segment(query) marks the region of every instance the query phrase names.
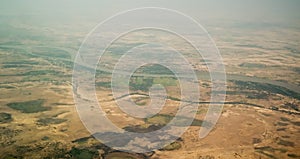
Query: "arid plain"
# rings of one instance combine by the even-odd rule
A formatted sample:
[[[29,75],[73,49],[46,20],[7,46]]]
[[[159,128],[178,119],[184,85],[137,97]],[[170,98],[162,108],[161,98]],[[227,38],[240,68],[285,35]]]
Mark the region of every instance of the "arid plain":
[[[1,69],[0,80],[0,158],[98,158],[115,159],[119,158],[134,159],[149,158],[153,159],[168,158],[206,159],[221,158],[268,158],[275,159],[300,157],[300,76],[299,72],[300,46],[300,29],[268,25],[262,26],[253,24],[245,26],[239,23],[233,23],[227,26],[219,27],[215,24],[207,27],[223,58],[227,76],[227,92],[223,110],[219,120],[207,137],[200,139],[198,135],[207,110],[210,97],[211,83],[208,79],[206,64],[200,57],[195,57],[186,44],[166,35],[162,37],[170,39],[171,43],[179,47],[193,65],[198,75],[201,94],[201,101],[193,123],[181,138],[159,150],[143,154],[128,153],[116,151],[102,144],[91,136],[81,122],[74,105],[72,79],[73,61],[80,44],[79,38],[83,33],[64,35],[48,28],[34,28],[16,23],[1,27],[0,51],[0,65]],[[108,51],[104,59],[105,65],[99,65],[95,83],[98,100],[109,119],[124,130],[138,132],[148,132],[161,128],[171,120],[178,109],[180,98],[178,82],[174,77],[159,77],[159,75],[168,74],[168,70],[156,65],[146,65],[138,71],[144,74],[156,74],[156,77],[135,77],[131,79],[130,87],[132,92],[123,98],[132,98],[138,106],[143,106],[149,103],[149,87],[153,84],[163,84],[169,94],[164,108],[158,115],[145,119],[139,119],[131,117],[123,112],[117,107],[110,88],[110,81],[111,77],[108,70],[113,68],[114,60],[122,54],[122,46],[132,46],[144,42],[126,37]],[[13,32],[13,36],[6,35]]]

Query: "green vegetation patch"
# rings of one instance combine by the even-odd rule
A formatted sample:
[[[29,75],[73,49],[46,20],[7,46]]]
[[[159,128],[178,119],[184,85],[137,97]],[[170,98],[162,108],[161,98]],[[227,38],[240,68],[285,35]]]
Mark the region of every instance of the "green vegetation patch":
[[[36,65],[41,64],[37,61],[35,61],[31,60],[33,61],[27,60],[19,60],[17,61],[3,62],[2,68],[13,68],[32,67],[34,65]]]
[[[81,149],[73,147],[69,153],[72,157],[72,158],[81,159],[92,159],[100,156],[99,155],[99,154],[97,150],[87,149]]]
[[[130,132],[145,133],[152,132],[158,130],[162,128],[162,125],[155,125],[143,124],[141,125],[127,126],[123,128],[125,130]]]
[[[66,51],[58,48],[44,47],[38,47],[34,49],[32,53],[36,55],[43,56],[53,57],[56,58],[71,59],[71,55]]]
[[[91,137],[89,136],[87,137],[85,137],[77,139],[73,141],[72,142],[72,143],[76,143],[80,144],[87,143],[90,138],[91,140]]]
[[[26,76],[31,76],[46,75],[62,75],[63,73],[59,71],[53,70],[36,70],[32,71],[29,71],[25,73],[19,75]]]
[[[145,75],[155,75],[159,74],[168,75],[174,75],[174,73],[172,71],[165,67],[161,65],[157,64],[150,64],[152,65],[147,65],[143,66],[136,70],[136,71],[131,77],[129,85],[131,90],[136,91],[141,91],[148,92],[152,85],[159,84],[163,86],[163,87],[176,86],[178,85],[178,81],[176,77],[175,76],[161,77],[148,77]]]
[[[108,47],[104,55],[108,56],[115,57],[119,58],[120,57],[124,54],[128,52],[129,50],[133,48],[144,44],[145,43],[115,43],[112,45]]]
[[[163,126],[168,124],[174,117],[175,116],[164,114],[158,114],[154,116],[149,118],[146,118],[145,121],[148,124],[159,125]],[[176,117],[176,126],[186,126],[186,121],[189,120],[191,120],[186,117]],[[202,126],[203,122],[202,120],[194,119],[192,123],[191,122],[191,126]],[[205,123],[206,126],[210,126],[210,123]]]
[[[148,92],[151,87],[156,84],[160,84],[165,87],[172,86],[176,86],[178,80],[174,77],[140,77],[133,76],[130,80],[130,81],[129,85],[131,90],[136,91],[140,90],[141,91]]]
[[[257,63],[243,63],[239,65],[240,67],[253,68],[262,68],[266,67],[266,65]]]
[[[276,94],[280,94],[285,96],[292,97],[296,99],[300,100],[300,94],[283,87],[270,84],[266,83],[248,82],[235,80],[231,80],[241,89],[248,90],[252,90],[261,91],[259,92],[265,91]]]
[[[11,121],[12,121],[12,115],[8,113],[1,112],[0,115],[0,123],[7,123]]]
[[[152,64],[150,65],[146,65],[139,68],[136,73],[152,74],[159,74],[168,75],[172,75],[174,74],[171,70],[166,67],[163,66],[159,64]]]
[[[147,78],[137,77],[135,78],[131,78],[130,83],[129,82],[130,89],[135,91],[140,90],[145,92],[149,91],[149,89],[153,84],[153,78]]]
[[[46,126],[52,124],[59,124],[64,122],[68,120],[66,119],[52,118],[42,118],[37,121],[38,125]]]
[[[17,88],[16,87],[8,85],[0,85],[0,88],[11,89]]]
[[[46,141],[50,139],[48,136],[45,136],[41,138],[42,141]]]
[[[111,82],[96,82],[96,86],[106,88],[111,88]]]
[[[154,116],[149,118],[145,119],[145,123],[146,122],[150,124],[163,125],[164,125],[168,124],[173,118],[173,116],[169,115],[162,114],[158,114]]]
[[[7,104],[7,106],[11,108],[22,112],[23,113],[34,113],[50,110],[50,108],[49,107],[45,107],[43,106],[44,100],[38,99],[40,100],[34,100],[23,102],[15,102]]]
[[[19,60],[17,61],[3,62],[3,64],[10,65],[26,65],[24,64],[31,65],[37,65],[40,63],[37,61],[30,60],[32,61],[28,60]]]

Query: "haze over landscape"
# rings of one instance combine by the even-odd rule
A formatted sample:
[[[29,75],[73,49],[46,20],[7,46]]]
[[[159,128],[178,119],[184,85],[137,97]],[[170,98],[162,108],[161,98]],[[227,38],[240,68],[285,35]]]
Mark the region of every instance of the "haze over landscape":
[[[285,158],[300,158],[300,64],[300,0],[254,0],[250,1],[230,0],[211,1],[207,0],[192,0],[188,1],[176,0],[129,0],[94,0],[90,1],[52,0],[37,1],[29,0],[1,0],[0,5],[0,153],[0,158],[58,158],[151,159],[179,158],[186,159],[243,158],[251,159],[262,158],[280,159]],[[216,125],[211,121],[205,120],[214,88],[209,69],[213,62],[198,54],[190,43],[167,31],[146,28],[130,32],[115,39],[105,50],[100,59],[85,55],[77,56],[78,52],[94,50],[97,46],[82,50],[84,39],[97,24],[122,11],[141,7],[150,7],[167,8],[181,12],[193,18],[205,28],[218,49],[222,58],[226,75],[226,93],[222,90],[213,92],[225,97],[225,101],[217,101],[211,105],[224,104]],[[192,121],[186,131],[172,143],[160,144],[166,138],[175,136],[154,136],[150,143],[129,136],[125,138],[107,130],[100,132],[88,131],[80,113],[80,108],[76,105],[78,101],[86,102],[86,112],[92,122],[94,116],[88,113],[99,109],[90,100],[89,94],[96,96],[105,117],[122,130],[142,134],[162,129],[174,119],[178,119],[178,123],[163,131],[176,134],[174,127],[185,127],[187,121]],[[176,49],[183,55],[193,69],[197,80],[186,80],[185,86],[190,89],[195,83],[199,87],[200,95],[199,99],[192,100],[183,96],[180,80],[170,68],[155,63],[155,56],[162,55],[161,59],[174,62],[174,67],[185,68],[184,62],[173,58],[172,50],[158,45],[146,45],[144,44],[163,42]],[[132,101],[132,109],[142,108],[154,103],[152,98],[161,99],[159,94],[152,96],[151,91],[158,86],[163,86],[166,93],[164,106],[157,114],[143,118],[132,116],[119,108],[118,102]],[[138,68],[131,74],[128,84],[129,91],[116,97],[114,93],[112,74],[121,58],[126,60],[121,68],[126,69],[143,60],[149,59],[149,63]],[[177,22],[176,27],[187,30],[189,34],[183,35],[189,38],[200,36],[195,28],[174,18],[171,22]],[[182,107],[182,103],[187,105],[196,104],[195,117],[177,116]],[[95,73],[95,94],[90,93],[91,88],[79,86],[79,82],[91,82],[86,78],[90,72]],[[141,23],[162,23],[160,17],[148,18],[148,11],[137,15]],[[110,30],[131,26],[130,20],[120,19]],[[97,60],[96,71],[82,64],[80,60],[88,64],[88,58]],[[146,52],[145,56],[134,55],[136,59],[126,58],[125,53],[134,51],[133,47],[139,53]],[[118,151],[126,148],[151,150],[144,153]],[[98,36],[106,40],[114,36],[116,32],[108,31]],[[213,128],[205,138],[199,138],[199,130]],[[117,147],[111,147],[96,139],[99,135]],[[118,77],[129,73],[125,71],[117,71]],[[73,69],[78,68],[79,77]],[[152,151],[152,147],[162,147]],[[119,82],[118,88],[124,83]]]

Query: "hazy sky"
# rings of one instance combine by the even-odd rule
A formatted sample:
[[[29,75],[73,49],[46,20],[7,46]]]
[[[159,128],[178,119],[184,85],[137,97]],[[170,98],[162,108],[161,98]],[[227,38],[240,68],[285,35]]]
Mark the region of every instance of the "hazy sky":
[[[63,18],[85,17],[88,18],[101,20],[123,10],[139,7],[152,6],[170,8],[186,13],[198,20],[202,20],[206,19],[213,20],[233,20],[256,21],[287,22],[291,23],[300,21],[300,0],[0,0],[0,15],[14,15],[23,16],[30,15]]]

